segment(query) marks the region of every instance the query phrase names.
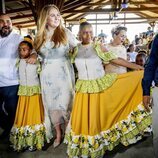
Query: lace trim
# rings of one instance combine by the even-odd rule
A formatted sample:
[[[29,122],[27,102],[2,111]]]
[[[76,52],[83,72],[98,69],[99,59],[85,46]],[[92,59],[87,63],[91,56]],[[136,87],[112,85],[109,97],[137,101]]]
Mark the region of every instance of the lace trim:
[[[105,64],[108,64],[109,62],[110,61],[117,58],[117,56],[112,52],[103,52],[100,47],[100,44],[98,43],[94,43],[93,46],[95,49],[98,56],[99,57],[102,59]],[[72,52],[70,52],[71,63],[74,63],[76,57],[78,53],[78,46],[76,46]]]

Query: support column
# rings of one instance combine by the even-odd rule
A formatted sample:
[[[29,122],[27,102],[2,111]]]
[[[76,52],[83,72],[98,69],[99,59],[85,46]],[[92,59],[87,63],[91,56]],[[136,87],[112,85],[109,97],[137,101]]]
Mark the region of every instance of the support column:
[[[149,23],[152,28],[152,30],[153,32],[156,24],[156,22],[155,21],[152,21]]]
[[[6,13],[5,4],[5,0],[1,0],[0,3],[0,14],[5,14]]]

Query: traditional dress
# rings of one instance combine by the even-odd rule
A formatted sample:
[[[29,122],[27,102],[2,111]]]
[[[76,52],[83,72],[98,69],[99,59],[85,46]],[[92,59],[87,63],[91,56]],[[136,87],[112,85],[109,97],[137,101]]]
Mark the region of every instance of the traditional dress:
[[[116,55],[116,56],[124,59],[127,60],[127,55],[126,48],[122,45],[114,46],[110,44],[107,46],[107,47],[109,51]],[[105,72],[108,73],[113,73],[122,74],[127,72],[127,68],[122,66],[117,65],[112,63],[109,63],[105,65]]]
[[[10,137],[11,145],[15,151],[20,151],[24,149],[34,150],[35,149],[39,149],[39,150],[44,146],[44,142],[47,141],[46,132],[44,124],[44,111],[40,92],[40,88],[38,75],[37,73],[39,65],[37,64],[32,64],[26,63],[26,59],[20,59],[18,64],[19,68],[19,72],[20,84],[18,93],[19,97],[18,103],[15,120],[13,127],[12,126]]]
[[[74,61],[78,70],[78,74],[79,78],[76,84],[76,93],[74,101],[71,119],[67,128],[65,137],[65,141],[68,145],[67,151],[69,158],[81,158],[79,157],[88,158],[88,157],[95,158],[101,158],[104,154],[106,150],[113,150],[114,147],[120,143],[126,146],[136,142],[142,138],[143,131],[150,127],[151,121],[151,114],[146,112],[142,104],[142,94],[141,81],[143,73],[142,71],[139,71],[121,74],[122,75],[112,74],[105,74],[105,72],[102,63],[108,63],[110,60],[118,58],[114,54],[109,52],[103,53],[100,48],[98,44],[83,45],[79,44],[76,48],[72,56],[72,62]]]
[[[42,61],[42,69],[40,77],[41,81],[42,94],[44,105],[48,112],[51,121],[54,126],[64,123],[65,121],[68,122],[71,109],[72,105],[74,90],[74,73],[73,68],[70,61],[68,52],[69,52],[70,47],[73,47],[77,45],[77,41],[70,31],[66,29],[66,33],[68,38],[68,44],[66,45],[61,45],[58,47],[54,47],[52,41],[46,41],[46,42],[41,48],[39,53],[41,57]]]

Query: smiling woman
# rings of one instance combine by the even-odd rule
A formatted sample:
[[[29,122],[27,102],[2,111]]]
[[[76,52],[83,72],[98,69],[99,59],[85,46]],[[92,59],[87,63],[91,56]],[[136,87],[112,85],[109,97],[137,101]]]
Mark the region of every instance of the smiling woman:
[[[65,29],[62,24],[61,17],[59,10],[55,5],[47,5],[43,7],[40,15],[38,23],[38,28],[37,36],[35,40],[35,46],[37,51],[42,58],[42,69],[40,77],[41,80],[42,94],[44,105],[46,110],[45,113],[46,115],[48,113],[50,119],[55,129],[56,133],[56,138],[54,142],[54,148],[61,144],[61,124],[65,123],[65,126],[68,121],[73,98],[74,91],[73,87],[74,83],[74,75],[72,66],[69,59],[69,49],[74,47],[77,43],[76,39],[69,30]]]

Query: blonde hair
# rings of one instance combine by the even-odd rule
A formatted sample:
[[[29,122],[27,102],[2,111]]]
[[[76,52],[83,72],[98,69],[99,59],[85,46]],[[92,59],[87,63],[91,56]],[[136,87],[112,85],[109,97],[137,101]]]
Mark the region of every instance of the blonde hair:
[[[56,9],[60,14],[59,8],[58,10],[57,6],[53,5],[45,5],[42,9],[40,13],[40,15],[38,21],[38,30],[35,40],[35,48],[37,52],[39,51],[41,47],[44,43],[45,41],[46,43],[46,32],[47,18],[51,9]],[[62,44],[66,45],[68,41],[67,38],[65,30],[62,24],[62,22],[60,19],[60,23],[59,25],[54,31],[54,33],[51,39],[54,43],[54,47],[58,47]]]

